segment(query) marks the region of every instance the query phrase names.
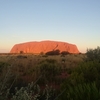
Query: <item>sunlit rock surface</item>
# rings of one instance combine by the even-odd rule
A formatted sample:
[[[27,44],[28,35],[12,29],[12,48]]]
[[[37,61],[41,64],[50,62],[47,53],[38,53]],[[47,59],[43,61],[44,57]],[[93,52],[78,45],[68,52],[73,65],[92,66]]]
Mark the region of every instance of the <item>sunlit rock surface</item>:
[[[65,51],[69,52],[70,53],[79,53],[79,51],[76,45],[75,44],[71,44],[66,42],[54,41],[42,41],[38,42],[34,41],[33,42],[29,42],[17,44],[14,45],[10,52],[11,53],[22,53],[20,52],[27,53],[35,53],[33,54],[45,53],[49,51],[56,50],[60,50],[60,52]]]

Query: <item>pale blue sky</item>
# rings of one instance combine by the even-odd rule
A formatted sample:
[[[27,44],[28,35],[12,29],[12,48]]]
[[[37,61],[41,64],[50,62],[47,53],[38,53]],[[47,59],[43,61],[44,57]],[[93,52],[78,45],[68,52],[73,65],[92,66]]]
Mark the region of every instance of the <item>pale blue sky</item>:
[[[16,44],[24,42],[35,41],[49,40],[64,41],[69,43],[76,44],[80,52],[85,52],[87,48],[95,48],[100,45],[100,0],[0,0],[0,52],[9,52],[15,43]]]

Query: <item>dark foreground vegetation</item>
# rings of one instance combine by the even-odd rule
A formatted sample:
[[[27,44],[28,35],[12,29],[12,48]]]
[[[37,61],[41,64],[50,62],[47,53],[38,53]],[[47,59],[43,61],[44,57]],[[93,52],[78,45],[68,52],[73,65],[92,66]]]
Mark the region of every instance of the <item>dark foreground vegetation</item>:
[[[21,54],[20,55],[16,54],[8,55],[0,55],[0,100],[100,100],[100,47],[95,48],[97,49],[88,49],[86,53],[87,54],[70,54],[66,53],[62,55],[54,55],[52,56],[45,55]]]

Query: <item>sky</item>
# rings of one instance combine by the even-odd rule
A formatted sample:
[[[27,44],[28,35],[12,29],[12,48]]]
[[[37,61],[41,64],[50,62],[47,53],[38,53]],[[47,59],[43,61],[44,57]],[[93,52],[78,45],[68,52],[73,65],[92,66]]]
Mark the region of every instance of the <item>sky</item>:
[[[87,48],[95,48],[100,45],[100,0],[0,0],[0,53],[9,53],[12,47],[16,44],[33,41],[52,40],[57,41],[61,41],[73,44],[75,44],[78,48],[80,52],[86,52]]]

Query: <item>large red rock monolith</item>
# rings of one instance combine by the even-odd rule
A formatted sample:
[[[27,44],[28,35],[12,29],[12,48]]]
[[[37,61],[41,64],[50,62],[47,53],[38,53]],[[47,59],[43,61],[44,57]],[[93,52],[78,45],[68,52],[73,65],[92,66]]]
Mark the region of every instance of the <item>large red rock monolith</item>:
[[[79,53],[79,51],[76,45],[64,42],[54,41],[44,41],[36,42],[32,41],[34,42],[29,42],[17,44],[14,45],[10,52],[11,53],[21,53],[19,52],[27,53],[31,53],[38,54],[42,52],[43,53],[44,53],[54,50],[60,50],[60,52],[65,51],[69,52],[70,53],[75,53],[75,54]]]

